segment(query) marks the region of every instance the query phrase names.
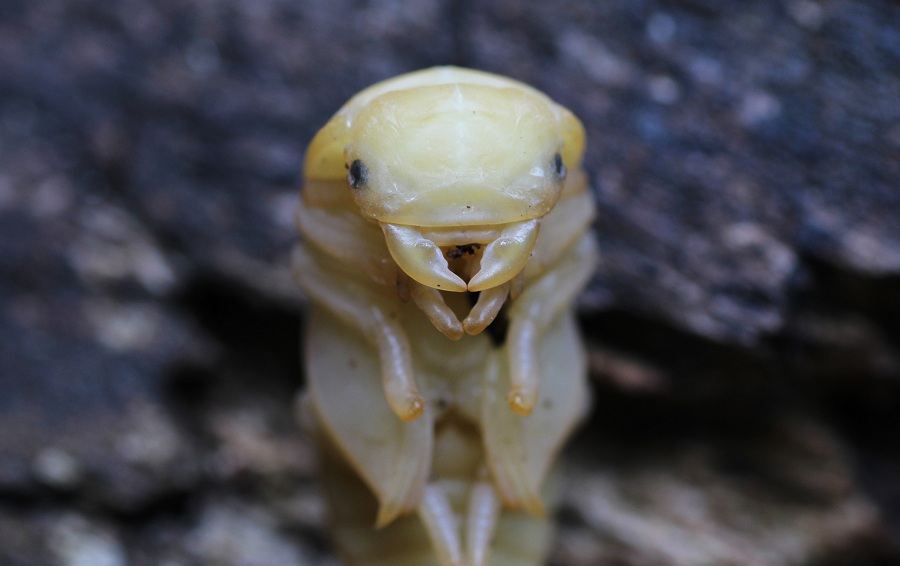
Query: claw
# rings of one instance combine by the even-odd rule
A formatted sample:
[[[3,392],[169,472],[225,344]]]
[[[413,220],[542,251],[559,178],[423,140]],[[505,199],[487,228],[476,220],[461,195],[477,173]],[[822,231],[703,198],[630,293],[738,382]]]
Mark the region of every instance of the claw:
[[[487,245],[483,254],[480,271],[471,278],[468,285],[468,291],[481,291],[507,282],[520,272],[528,260],[537,241],[540,219],[532,219],[509,225],[502,231],[497,239]]]
[[[386,223],[381,224],[390,254],[403,271],[416,281],[426,286],[442,290],[462,292],[466,290],[466,283],[457,275],[450,270],[443,253],[434,242],[422,236],[421,232],[412,227]]]

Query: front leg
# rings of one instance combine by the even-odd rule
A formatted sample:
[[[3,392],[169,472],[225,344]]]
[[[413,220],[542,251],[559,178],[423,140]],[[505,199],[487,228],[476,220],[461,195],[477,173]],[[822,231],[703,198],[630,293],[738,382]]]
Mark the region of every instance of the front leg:
[[[513,411],[524,416],[531,413],[537,401],[541,375],[540,374],[539,345],[549,325],[566,309],[570,308],[575,299],[590,279],[597,261],[597,250],[592,235],[588,233],[554,266],[527,286],[518,299],[511,305],[509,313],[510,325],[507,337],[510,373],[510,387],[507,400]]]
[[[529,306],[521,306],[532,318],[513,320],[506,343],[486,369],[481,400],[480,422],[494,484],[506,505],[523,509],[534,516],[541,516],[543,512],[541,494],[547,476],[561,446],[588,409],[587,360],[570,301],[579,289],[585,275],[577,273],[578,258],[589,259],[593,248],[592,244],[575,249],[559,274],[564,279],[571,278],[574,289],[563,289],[557,277],[551,276],[541,280],[538,288],[528,288],[522,296]],[[534,393],[531,398],[536,399],[540,384],[540,403],[532,404],[529,416],[524,418],[511,411],[508,402],[508,392],[530,387]],[[548,288],[554,289],[558,296],[546,297]]]
[[[330,499],[337,510],[334,518],[338,538],[347,537],[344,547],[360,548],[361,530],[369,531],[373,517],[378,528],[387,525],[400,515],[414,511],[419,504],[431,469],[434,435],[434,411],[427,407],[420,418],[412,422],[400,421],[384,400],[379,355],[373,343],[357,329],[349,326],[326,309],[316,306],[311,309],[308,321],[310,330],[305,337],[305,359],[307,402],[305,408],[312,417],[325,458],[321,461]],[[359,507],[361,502],[359,490],[349,489],[352,476],[359,476],[377,500],[377,509]],[[353,470],[352,474],[339,472],[348,465]]]
[[[426,406],[415,382],[410,347],[407,334],[400,322],[396,295],[369,281],[355,277],[335,261],[309,247],[300,244],[294,248],[292,260],[293,275],[303,290],[318,304],[322,305],[345,323],[356,329],[374,345],[378,351],[385,397],[394,413],[404,421],[416,420]]]

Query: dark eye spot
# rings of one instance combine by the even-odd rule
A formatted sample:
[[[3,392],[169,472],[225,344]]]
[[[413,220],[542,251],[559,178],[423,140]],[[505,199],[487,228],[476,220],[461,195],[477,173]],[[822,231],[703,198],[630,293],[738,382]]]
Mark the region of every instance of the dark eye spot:
[[[561,179],[565,178],[566,174],[566,168],[559,153],[555,153],[553,160],[553,164],[554,170],[557,176]]]
[[[361,189],[366,184],[368,172],[367,168],[360,159],[356,159],[349,166],[347,178],[350,185],[355,189]]]

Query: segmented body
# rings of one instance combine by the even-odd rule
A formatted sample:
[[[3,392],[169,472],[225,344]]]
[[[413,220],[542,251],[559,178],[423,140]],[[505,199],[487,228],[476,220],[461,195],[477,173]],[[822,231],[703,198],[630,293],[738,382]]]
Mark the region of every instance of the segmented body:
[[[572,114],[529,86],[487,73],[447,67],[411,73],[370,87],[349,101],[314,138],[307,155],[298,225],[304,239],[294,253],[294,275],[313,303],[306,338],[307,399],[322,447],[324,478],[337,546],[348,565],[522,566],[543,564],[551,536],[544,510],[548,475],[558,450],[586,409],[585,360],[573,313],[572,303],[590,276],[597,252],[588,230],[594,209],[580,163],[584,140],[583,128]]]

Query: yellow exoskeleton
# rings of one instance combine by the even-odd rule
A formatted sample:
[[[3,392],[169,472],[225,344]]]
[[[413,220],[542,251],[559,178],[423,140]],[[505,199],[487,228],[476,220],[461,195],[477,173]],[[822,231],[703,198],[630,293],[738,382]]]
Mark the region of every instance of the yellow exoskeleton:
[[[369,87],[348,101],[313,139],[305,159],[305,180],[296,220],[303,239],[293,254],[295,277],[312,302],[305,345],[307,402],[322,449],[323,479],[338,550],[346,564],[365,566],[519,566],[544,564],[551,536],[542,499],[548,473],[559,449],[587,408],[586,363],[572,305],[594,270],[596,251],[589,229],[595,210],[581,162],[585,135],[579,119],[538,91],[511,79],[471,70],[442,66],[408,74]]]

